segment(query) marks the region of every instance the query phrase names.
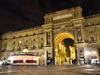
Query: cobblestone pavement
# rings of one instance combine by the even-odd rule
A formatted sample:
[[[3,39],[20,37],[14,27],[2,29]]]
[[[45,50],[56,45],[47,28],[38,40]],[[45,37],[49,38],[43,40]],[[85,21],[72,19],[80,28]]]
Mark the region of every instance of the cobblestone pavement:
[[[81,66],[45,66],[47,67],[43,66],[0,66],[0,75],[100,75],[100,65],[85,65]]]

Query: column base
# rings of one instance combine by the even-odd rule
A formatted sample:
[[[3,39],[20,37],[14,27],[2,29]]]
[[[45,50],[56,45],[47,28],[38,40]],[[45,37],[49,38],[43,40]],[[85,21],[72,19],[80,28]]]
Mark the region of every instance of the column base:
[[[79,61],[76,65],[80,65]]]

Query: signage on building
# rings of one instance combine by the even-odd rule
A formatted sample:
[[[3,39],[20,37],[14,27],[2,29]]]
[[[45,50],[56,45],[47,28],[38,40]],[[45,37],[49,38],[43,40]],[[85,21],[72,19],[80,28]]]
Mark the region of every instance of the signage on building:
[[[67,15],[62,15],[54,17],[53,16],[53,20],[56,20],[65,18],[72,17],[72,14],[65,14]]]
[[[91,56],[91,59],[97,59],[97,56]]]

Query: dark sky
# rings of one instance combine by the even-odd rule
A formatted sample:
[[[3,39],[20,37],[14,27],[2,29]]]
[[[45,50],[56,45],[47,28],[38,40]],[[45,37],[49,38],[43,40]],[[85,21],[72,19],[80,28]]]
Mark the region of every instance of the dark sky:
[[[0,0],[0,33],[4,33],[9,31],[13,31],[20,30],[26,28],[34,27],[36,26],[40,26],[44,24],[44,20],[43,18],[46,13],[49,13],[54,12],[60,10],[67,9],[72,7],[81,6],[83,9],[83,16],[84,16],[100,13],[100,0]]]

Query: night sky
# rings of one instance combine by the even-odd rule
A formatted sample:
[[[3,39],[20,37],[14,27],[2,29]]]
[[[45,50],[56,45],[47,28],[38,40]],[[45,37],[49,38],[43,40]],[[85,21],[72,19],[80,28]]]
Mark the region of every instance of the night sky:
[[[83,16],[87,16],[89,15],[96,14],[100,13],[100,0],[0,0],[0,34],[3,33],[10,31],[14,31],[28,28],[38,26],[40,26],[44,24],[44,18],[43,18],[46,13],[49,13],[61,10],[70,8],[78,6],[81,6],[83,9]]]

